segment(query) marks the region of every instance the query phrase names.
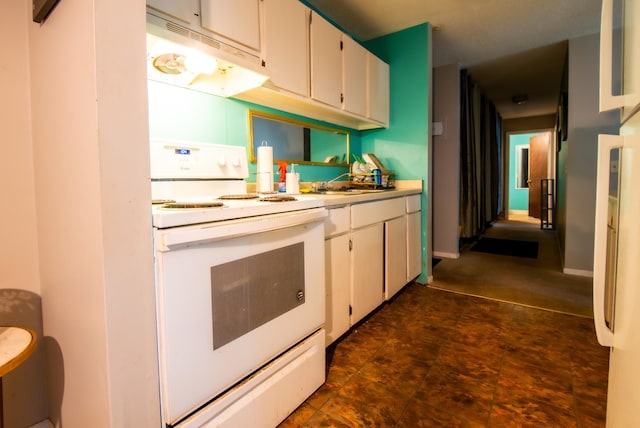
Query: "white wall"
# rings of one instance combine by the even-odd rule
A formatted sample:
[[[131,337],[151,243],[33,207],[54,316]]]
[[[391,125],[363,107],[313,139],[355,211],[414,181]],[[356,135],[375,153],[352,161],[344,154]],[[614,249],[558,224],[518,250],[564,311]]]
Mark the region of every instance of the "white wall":
[[[598,86],[599,72],[598,68],[599,34],[595,34],[569,40],[569,87],[568,138],[563,143],[563,150],[567,150],[565,163],[559,174],[566,182],[566,203],[564,261],[564,272],[588,275],[592,272],[595,207],[595,185],[597,142],[598,133],[616,134],[618,127],[618,112],[598,113]]]
[[[150,231],[148,146],[145,55],[145,2],[141,0],[63,0],[43,25],[32,23],[28,13],[17,27],[28,30],[29,68],[22,66],[20,73],[31,71],[28,87],[19,89],[26,100],[31,95],[31,132],[20,130],[19,135],[27,145],[32,137],[35,207],[27,205],[20,215],[36,219],[40,281],[43,309],[45,347],[48,373],[49,415],[56,426],[77,427],[159,427],[158,383],[155,344],[155,316],[153,292],[153,266]],[[30,11],[31,0],[21,0],[21,6]],[[10,8],[3,2],[2,13]]]
[[[28,90],[28,62],[26,16],[31,10],[26,1],[9,1],[0,3],[0,43],[8,61],[4,61],[0,69],[0,91],[3,99],[0,105],[0,115],[2,126],[2,137],[0,141],[3,162],[0,171],[0,200],[4,201],[4,207],[1,211],[0,233],[3,244],[0,248],[0,271],[2,275],[2,288],[18,288],[40,293],[38,272],[37,243],[35,224],[35,198],[33,184],[33,173]]]
[[[433,135],[433,253],[434,257],[459,258],[459,199],[460,177],[460,80],[458,64],[436,67],[434,73],[433,97],[434,103],[433,111],[434,117],[433,121],[442,123],[443,129],[442,135]]]
[[[29,93],[29,64],[26,20],[31,11],[31,3],[24,1],[10,1],[0,3],[0,45],[6,59],[0,66],[0,92],[2,99],[0,106],[0,122],[2,126],[2,136],[0,140],[1,162],[0,173],[0,199],[4,208],[0,211],[0,235],[3,241],[0,250],[0,325],[12,324],[25,326],[34,329],[38,337],[42,337],[42,310],[41,306],[36,223]],[[41,342],[29,359],[19,367],[3,377],[4,422],[6,427],[26,427],[45,419],[47,415],[44,363],[44,348]]]

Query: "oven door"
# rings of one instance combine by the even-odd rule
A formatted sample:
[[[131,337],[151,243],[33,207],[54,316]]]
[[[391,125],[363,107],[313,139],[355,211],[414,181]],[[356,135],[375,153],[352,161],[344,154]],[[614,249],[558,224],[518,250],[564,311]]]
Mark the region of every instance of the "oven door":
[[[322,207],[307,210],[154,231],[154,244],[156,248],[156,281],[159,354],[163,418],[166,424],[176,423],[324,325],[324,241],[323,222],[326,212]]]

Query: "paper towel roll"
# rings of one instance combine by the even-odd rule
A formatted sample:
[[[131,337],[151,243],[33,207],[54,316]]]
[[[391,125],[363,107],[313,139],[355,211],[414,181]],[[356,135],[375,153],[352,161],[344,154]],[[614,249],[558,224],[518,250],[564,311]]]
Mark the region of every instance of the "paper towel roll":
[[[258,147],[257,154],[257,172],[273,172],[273,148],[269,146],[263,144],[262,146]]]
[[[273,172],[257,172],[257,188],[259,193],[273,192]]]
[[[256,177],[257,187],[259,192],[269,192],[273,191],[273,151],[272,147],[266,145],[266,141],[263,141],[261,146],[257,148],[257,179]]]

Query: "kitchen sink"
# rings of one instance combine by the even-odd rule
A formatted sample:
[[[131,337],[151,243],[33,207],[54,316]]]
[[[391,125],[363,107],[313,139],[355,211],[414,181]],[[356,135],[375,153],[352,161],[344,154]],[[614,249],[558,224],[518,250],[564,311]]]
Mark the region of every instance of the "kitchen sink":
[[[312,194],[323,195],[356,195],[372,193],[377,193],[384,192],[391,189],[363,189],[351,188],[349,189],[321,190],[314,192],[309,192]]]

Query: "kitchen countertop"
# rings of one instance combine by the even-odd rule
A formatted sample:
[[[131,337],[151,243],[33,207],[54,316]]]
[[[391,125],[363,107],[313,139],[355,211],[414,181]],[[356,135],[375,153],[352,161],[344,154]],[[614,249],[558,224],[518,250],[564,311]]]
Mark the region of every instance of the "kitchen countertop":
[[[369,202],[422,193],[422,180],[398,180],[395,184],[396,188],[375,192],[369,192],[359,193],[355,189],[354,194],[342,193],[323,194],[321,193],[302,193],[306,196],[317,197],[323,199],[325,203],[325,207],[332,207],[357,203]],[[339,189],[340,182],[336,188]],[[301,189],[306,186],[301,185]]]

